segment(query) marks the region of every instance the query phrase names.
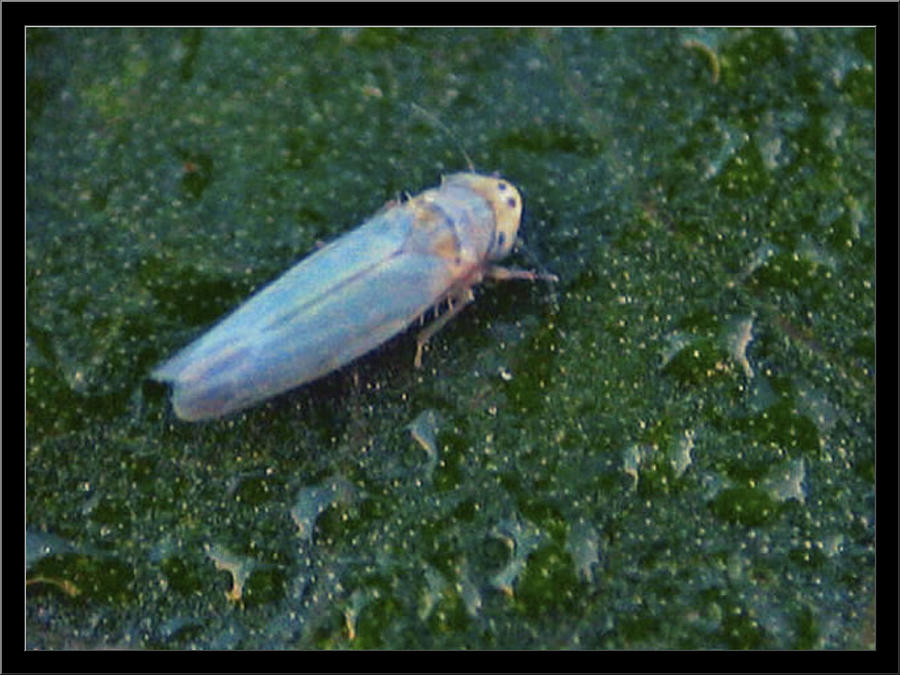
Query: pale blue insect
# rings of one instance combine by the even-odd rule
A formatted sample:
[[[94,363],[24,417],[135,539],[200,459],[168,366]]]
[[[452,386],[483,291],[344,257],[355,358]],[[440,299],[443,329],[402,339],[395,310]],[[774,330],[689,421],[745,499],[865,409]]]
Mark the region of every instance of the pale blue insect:
[[[441,185],[386,208],[356,228],[301,261],[152,373],[152,378],[174,384],[173,409],[183,420],[194,421],[218,417],[244,408],[329,373],[382,344],[428,311],[446,301],[450,309],[418,335],[415,365],[420,368],[423,345],[450,319],[473,299],[472,288],[486,277],[498,279],[555,280],[555,276],[494,266],[491,261],[505,257],[514,245],[522,213],[522,197],[514,186],[502,178],[471,173],[458,173],[445,178]]]

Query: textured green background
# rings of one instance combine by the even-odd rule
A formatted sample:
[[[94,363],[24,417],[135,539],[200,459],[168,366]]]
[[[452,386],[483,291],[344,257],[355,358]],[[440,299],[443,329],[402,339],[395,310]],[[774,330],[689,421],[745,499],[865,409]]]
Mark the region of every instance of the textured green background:
[[[643,648],[871,648],[874,638],[874,31],[870,29],[726,30],[152,30],[44,29],[27,32],[27,643],[29,647]],[[361,222],[390,199],[436,185],[441,174],[466,168],[462,146],[480,171],[499,171],[522,189],[526,202],[519,266],[544,265],[561,283],[486,285],[476,302],[436,337],[421,372],[411,367],[415,341],[407,333],[345,370],[225,420],[189,425],[173,419],[165,387],[145,380],[150,369],[321,242]],[[436,432],[436,456],[429,456],[409,431]]]

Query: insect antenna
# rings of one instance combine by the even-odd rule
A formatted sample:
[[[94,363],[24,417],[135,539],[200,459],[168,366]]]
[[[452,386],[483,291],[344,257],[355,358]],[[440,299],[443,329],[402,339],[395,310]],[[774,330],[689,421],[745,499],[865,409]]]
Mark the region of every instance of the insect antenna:
[[[469,170],[474,173],[476,172],[474,164],[465,149],[462,143],[456,135],[435,115],[421,106],[413,102],[409,104],[414,110],[423,116],[449,136],[456,144],[458,149],[466,160]]]

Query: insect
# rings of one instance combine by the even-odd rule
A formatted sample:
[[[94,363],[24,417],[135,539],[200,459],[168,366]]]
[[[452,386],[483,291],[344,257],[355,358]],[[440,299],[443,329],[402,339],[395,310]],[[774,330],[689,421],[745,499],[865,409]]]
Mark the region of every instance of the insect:
[[[173,383],[173,406],[178,418],[189,421],[212,419],[249,406],[332,372],[394,337],[430,309],[447,305],[448,310],[419,332],[414,365],[421,368],[422,349],[431,337],[475,298],[471,289],[485,278],[556,281],[555,275],[498,267],[492,262],[508,255],[515,242],[524,204],[518,190],[503,178],[467,172],[445,176],[440,186],[387,206],[364,223],[306,257],[245,302],[223,320],[152,373],[153,379]]]

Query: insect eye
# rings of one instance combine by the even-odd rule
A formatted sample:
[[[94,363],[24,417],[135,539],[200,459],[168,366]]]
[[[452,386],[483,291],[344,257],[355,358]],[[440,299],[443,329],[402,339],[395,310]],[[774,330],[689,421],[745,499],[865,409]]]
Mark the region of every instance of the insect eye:
[[[515,198],[510,197],[507,201],[508,206],[512,209],[515,209],[517,204]]]
[[[501,182],[499,182],[497,186],[498,190],[501,191],[505,191],[507,187],[507,186],[505,183]]]

